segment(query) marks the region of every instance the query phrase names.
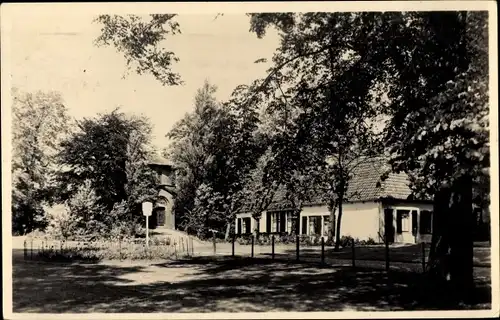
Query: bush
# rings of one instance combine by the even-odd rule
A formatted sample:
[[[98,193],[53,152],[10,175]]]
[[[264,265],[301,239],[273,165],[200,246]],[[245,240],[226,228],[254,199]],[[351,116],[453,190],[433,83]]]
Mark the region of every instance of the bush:
[[[275,245],[282,244],[295,244],[297,236],[293,234],[259,234],[259,237],[255,241],[255,245],[272,245],[272,236],[274,235],[275,242],[274,240]],[[321,245],[321,236],[317,235],[316,236],[304,235],[299,235],[299,242],[300,246],[316,246]],[[241,235],[234,240],[241,245],[251,245],[252,234],[246,235]],[[325,241],[325,245],[328,245],[328,241]]]
[[[80,242],[72,247],[65,247],[64,242],[48,245],[38,252],[38,256],[41,260],[64,262],[78,261],[95,262],[102,260],[147,260],[168,259],[177,256],[188,255],[186,244],[183,251],[177,242],[174,248],[174,241],[167,237],[165,238],[153,238],[148,249],[143,240],[131,239],[120,241],[94,241]]]
[[[241,235],[235,239],[236,242],[241,245],[247,245],[251,244],[252,236],[254,235]]]
[[[374,239],[370,237],[366,242],[366,245],[376,245],[377,243]]]
[[[351,247],[353,242],[354,238],[350,236],[342,236],[340,239],[340,246],[344,248],[347,247]]]

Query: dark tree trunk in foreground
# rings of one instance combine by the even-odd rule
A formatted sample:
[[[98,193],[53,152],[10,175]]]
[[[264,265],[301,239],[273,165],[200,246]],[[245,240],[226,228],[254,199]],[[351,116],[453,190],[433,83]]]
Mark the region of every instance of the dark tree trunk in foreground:
[[[329,226],[328,239],[333,242],[335,233],[336,224],[335,217],[336,205],[334,204],[330,206],[329,211],[330,220],[329,221]]]
[[[335,244],[334,251],[339,251],[340,249],[340,238],[341,222],[343,210],[343,197],[341,197],[339,198],[338,209],[338,218],[336,222],[336,239]]]
[[[231,228],[231,226],[232,222],[230,221],[228,222],[227,223],[226,227],[225,238],[224,236],[225,241],[228,241],[229,239]]]
[[[468,176],[464,176],[456,181],[452,187],[442,189],[435,197],[433,221],[433,231],[431,247],[429,255],[429,273],[432,279],[435,283],[446,287],[453,296],[460,300],[469,300],[474,287],[473,270],[473,232],[474,220],[472,206],[472,179]]]

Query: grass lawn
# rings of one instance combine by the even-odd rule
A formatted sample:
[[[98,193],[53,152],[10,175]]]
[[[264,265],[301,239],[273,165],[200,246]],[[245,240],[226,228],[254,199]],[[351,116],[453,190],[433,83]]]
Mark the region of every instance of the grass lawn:
[[[103,312],[113,313],[122,312],[241,312],[277,311],[407,310],[430,309],[455,309],[459,307],[446,300],[446,296],[435,289],[423,288],[422,274],[415,272],[401,272],[396,270],[387,275],[384,271],[378,270],[337,266],[333,267],[274,261],[267,259],[234,259],[223,257],[198,257],[193,259],[149,264],[137,262],[103,262],[96,264],[65,264],[28,262],[18,259],[13,261],[13,300],[14,312],[60,313]],[[474,308],[490,309],[491,298],[487,284],[478,281],[477,303]],[[489,269],[483,267],[481,272],[489,279]]]

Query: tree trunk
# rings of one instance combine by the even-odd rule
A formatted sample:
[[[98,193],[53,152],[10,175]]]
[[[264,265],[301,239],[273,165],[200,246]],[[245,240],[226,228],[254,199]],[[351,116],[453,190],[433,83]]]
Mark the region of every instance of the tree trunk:
[[[334,233],[336,225],[335,217],[336,205],[334,202],[329,208],[330,217],[329,224],[330,225],[328,235],[328,239],[329,241],[333,241],[334,239]]]
[[[260,217],[259,218],[255,218],[256,224],[254,230],[255,239],[258,239],[259,237],[259,233]]]
[[[231,227],[232,222],[230,220],[227,224],[226,228],[225,237],[224,236],[225,241],[228,241],[229,239]]]
[[[451,188],[441,190],[435,197],[433,221],[433,228],[431,248],[429,255],[429,273],[434,283],[444,286],[455,299],[465,301],[472,297],[470,296],[474,287],[473,270],[473,245],[472,228],[473,224],[472,195],[472,179],[468,176],[464,176],[456,181]]]
[[[340,249],[340,235],[341,225],[341,221],[343,210],[343,197],[339,197],[338,208],[339,209],[338,214],[338,218],[336,222],[336,239],[335,244],[334,251],[339,251]]]

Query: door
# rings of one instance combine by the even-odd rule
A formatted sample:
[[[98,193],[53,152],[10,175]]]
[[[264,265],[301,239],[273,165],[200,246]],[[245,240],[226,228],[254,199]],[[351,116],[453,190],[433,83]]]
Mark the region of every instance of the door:
[[[384,221],[385,229],[384,227],[385,236],[389,244],[394,243],[395,231],[395,230],[393,222],[393,209],[385,209],[384,212]]]
[[[157,226],[165,226],[165,208],[159,208],[156,210],[156,214]]]

